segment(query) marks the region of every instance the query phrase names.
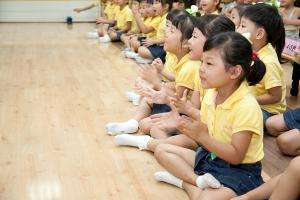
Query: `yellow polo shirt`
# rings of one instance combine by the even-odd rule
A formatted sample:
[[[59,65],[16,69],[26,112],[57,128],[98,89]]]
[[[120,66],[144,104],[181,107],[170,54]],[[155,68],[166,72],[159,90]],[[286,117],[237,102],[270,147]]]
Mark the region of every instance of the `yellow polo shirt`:
[[[107,1],[107,6],[105,8],[104,12],[108,19],[114,19],[115,17],[115,13],[119,12],[119,6],[115,4],[108,2]]]
[[[200,95],[200,102],[202,102],[205,95],[205,93],[206,89],[203,89],[201,82],[201,80],[199,74],[199,69],[196,76],[195,74],[195,76],[194,83],[195,87],[194,91],[198,91]]]
[[[278,60],[278,58],[276,52],[271,44],[270,43],[258,51],[258,56],[264,63],[266,67],[266,73],[263,78],[257,85],[253,86],[251,86],[251,93],[255,96],[259,96],[264,94],[267,93],[267,90],[278,86],[281,86],[282,90],[282,94],[280,102],[273,104],[265,105],[261,105],[261,108],[266,111],[273,114],[278,114],[284,112],[286,109],[286,98],[285,100],[286,92],[286,85],[283,70]]]
[[[132,22],[134,17],[133,16],[132,12],[128,5],[127,5],[121,10],[119,10],[119,13],[118,11],[115,18],[117,25],[117,27],[122,30],[123,29],[125,29],[127,21],[128,22]]]
[[[162,20],[161,16],[157,16],[151,19],[151,20],[147,26],[150,26],[154,28],[154,31],[151,32],[147,34],[146,35],[147,38],[155,38],[157,34],[157,31]]]
[[[186,54],[178,63],[174,68],[175,80],[175,84],[176,88],[180,86],[183,87],[187,88],[191,90],[195,90],[195,86],[194,82],[195,78],[198,74],[199,69],[200,65],[200,61],[194,61],[189,59],[189,54]]]
[[[173,73],[174,75],[174,71],[173,67],[176,66],[177,62],[178,62],[177,57],[173,54],[169,52],[166,52],[166,54],[164,68],[166,70],[169,72]],[[170,80],[169,80],[165,77],[163,77],[163,80],[166,82],[170,82]]]
[[[230,144],[232,139],[233,134],[243,131],[249,131],[253,132],[250,144],[242,163],[254,163],[262,160],[264,156],[263,147],[263,120],[262,113],[261,109],[254,96],[250,94],[249,89],[246,82],[243,82],[237,90],[227,99],[223,103],[219,105],[215,105],[215,99],[218,92],[214,89],[207,90],[204,98],[201,104],[200,118],[202,122],[206,124],[208,128],[210,136],[223,143]]]
[[[164,39],[165,35],[164,30],[166,22],[166,17],[168,13],[164,14],[161,18],[161,21],[158,26],[157,31],[156,38],[163,39]]]

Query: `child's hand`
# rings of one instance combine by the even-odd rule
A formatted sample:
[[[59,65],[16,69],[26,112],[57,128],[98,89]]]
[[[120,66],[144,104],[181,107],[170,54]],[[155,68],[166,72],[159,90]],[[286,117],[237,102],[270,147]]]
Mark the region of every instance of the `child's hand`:
[[[140,65],[140,69],[139,70],[141,78],[149,82],[149,83],[153,83],[154,80],[158,78],[158,73],[155,67],[156,66],[145,64],[144,65]]]
[[[152,124],[152,125],[162,129],[163,128],[176,128],[178,124],[178,122],[180,118],[180,116],[175,106],[171,103],[170,106],[172,110],[169,112],[165,113],[161,113],[150,116]]]
[[[181,99],[177,94],[176,97],[170,97],[171,102],[174,104],[177,109],[179,113],[186,113],[185,111],[187,110],[189,106],[192,106],[188,104],[187,97],[188,91],[189,90],[185,89],[183,95]]]
[[[152,63],[152,64],[156,69],[158,73],[161,73],[162,69],[163,71],[164,65],[161,59],[160,58],[156,58]]]
[[[295,62],[299,64],[300,64],[300,50],[299,48],[296,52],[295,50],[294,58]]]
[[[79,13],[82,11],[80,8],[76,8],[72,11]]]
[[[179,120],[178,125],[177,127],[180,132],[194,140],[200,143],[201,143],[201,137],[208,136],[208,130],[207,125],[199,121],[186,116],[181,116]]]
[[[142,46],[148,47],[154,45],[153,40],[152,40],[148,38],[144,40],[143,40],[142,44],[144,45]]]
[[[139,13],[139,7],[136,5],[132,5],[132,8],[131,9],[134,15],[138,15]]]

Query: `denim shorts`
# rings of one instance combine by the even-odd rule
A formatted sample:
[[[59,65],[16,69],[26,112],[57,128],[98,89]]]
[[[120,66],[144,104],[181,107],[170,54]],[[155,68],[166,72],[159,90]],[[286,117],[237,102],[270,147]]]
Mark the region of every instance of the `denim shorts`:
[[[283,117],[286,125],[289,129],[296,129],[300,130],[300,108],[296,108],[298,109],[291,110],[283,113]]]
[[[260,162],[252,164],[246,164],[232,165],[225,161],[219,158],[211,159],[211,153],[204,148],[203,147],[199,147],[196,153],[194,172],[199,175],[204,175],[202,174],[208,173],[212,174],[223,186],[229,188],[234,191],[238,195],[242,195],[259,186],[264,183],[261,174],[262,167]]]
[[[118,42],[116,41],[121,41],[121,36],[126,33],[119,31],[117,31],[116,34],[116,40],[114,41]]]
[[[148,49],[151,53],[154,58],[160,58],[164,64],[165,62],[166,53],[165,51],[163,47],[164,46],[156,45],[151,45],[153,46],[149,46]]]
[[[165,104],[157,104],[153,103],[153,105],[151,115],[162,113],[170,112],[171,110],[170,106],[169,106]]]

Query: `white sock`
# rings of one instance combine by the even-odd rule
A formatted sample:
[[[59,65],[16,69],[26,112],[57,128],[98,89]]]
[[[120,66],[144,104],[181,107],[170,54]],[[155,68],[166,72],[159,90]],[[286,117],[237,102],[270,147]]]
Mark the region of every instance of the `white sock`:
[[[133,102],[134,105],[139,105],[140,100],[141,96],[140,95],[133,92],[126,92],[126,95],[129,101]]]
[[[107,133],[110,135],[126,134],[130,133],[134,133],[138,131],[139,124],[137,120],[133,119],[131,119],[125,122],[119,123],[109,123],[106,125]]]
[[[202,189],[209,187],[214,188],[216,189],[221,187],[221,185],[219,181],[212,175],[210,173],[206,173],[206,174],[199,176],[198,177],[196,180],[196,183],[197,187],[201,188]]]
[[[119,135],[115,136],[115,140],[116,144],[120,145],[121,146],[128,146],[137,147],[141,150],[148,150],[148,149],[147,145],[149,141],[154,139],[147,135],[141,136],[136,136],[125,134],[121,134],[123,135]]]
[[[174,176],[168,172],[166,171],[159,171],[154,174],[155,179],[158,181],[165,182],[178,187],[181,188],[182,188],[183,181]]]

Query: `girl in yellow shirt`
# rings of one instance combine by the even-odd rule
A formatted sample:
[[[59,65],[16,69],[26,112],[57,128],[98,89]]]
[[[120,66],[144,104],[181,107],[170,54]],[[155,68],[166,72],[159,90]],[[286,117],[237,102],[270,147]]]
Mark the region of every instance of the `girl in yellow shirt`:
[[[264,125],[267,119],[267,118],[273,115],[281,113],[286,110],[286,85],[283,70],[279,62],[285,41],[285,33],[283,21],[279,14],[277,9],[265,4],[261,3],[247,7],[242,16],[240,25],[238,29],[238,33],[249,34],[253,49],[257,54],[257,56],[266,64],[266,72],[264,78],[259,83],[251,88],[251,93],[255,96],[263,111],[264,119]]]
[[[221,32],[234,31],[234,25],[227,17],[223,16],[210,15],[206,15],[195,19],[195,25],[192,36],[189,40],[188,43],[190,51],[189,54],[189,59],[194,60],[201,60],[203,52],[202,50],[205,42],[209,37],[216,35]],[[122,143],[118,142],[119,145],[123,145],[137,147],[141,149],[150,151],[154,152],[156,147],[160,144],[176,144],[176,145],[195,150],[198,148],[198,144],[193,140],[182,134],[172,136],[164,139],[155,137],[151,135],[153,137],[145,136],[134,136],[128,135],[119,137],[123,138]],[[172,100],[175,105],[177,110],[181,113],[189,116],[194,117],[199,115],[200,103],[200,98],[202,102],[204,94],[202,93],[204,89],[201,85],[200,80],[199,73],[196,73],[194,84],[193,94],[191,98],[191,103],[187,102],[181,99],[175,102]],[[175,128],[175,126],[172,127],[177,116],[173,111],[168,113],[164,113],[151,116],[152,127],[149,132],[155,133],[159,129],[163,130],[170,127]],[[145,132],[145,128],[143,123],[140,123],[139,127]],[[184,94],[183,97],[184,99],[186,94]],[[124,139],[125,136],[128,140]]]
[[[191,199],[216,199],[229,200],[234,197],[244,194],[253,189],[261,185],[263,182],[261,175],[261,161],[264,155],[263,150],[263,132],[262,113],[259,105],[254,97],[250,94],[249,89],[245,80],[251,85],[255,85],[263,78],[265,65],[258,58],[252,59],[252,47],[248,40],[238,33],[232,32],[226,32],[210,37],[205,43],[203,50],[203,63],[200,69],[200,76],[202,85],[205,89],[209,89],[206,93],[201,106],[200,116],[194,119],[186,116],[180,116],[177,112],[177,128],[185,135],[202,145],[195,151],[168,144],[161,144],[155,150],[155,156],[157,160],[167,171],[159,172],[155,173],[155,177],[158,181],[162,181],[183,188]],[[206,186],[212,187],[216,189],[202,189]],[[176,112],[175,107],[173,111]]]

